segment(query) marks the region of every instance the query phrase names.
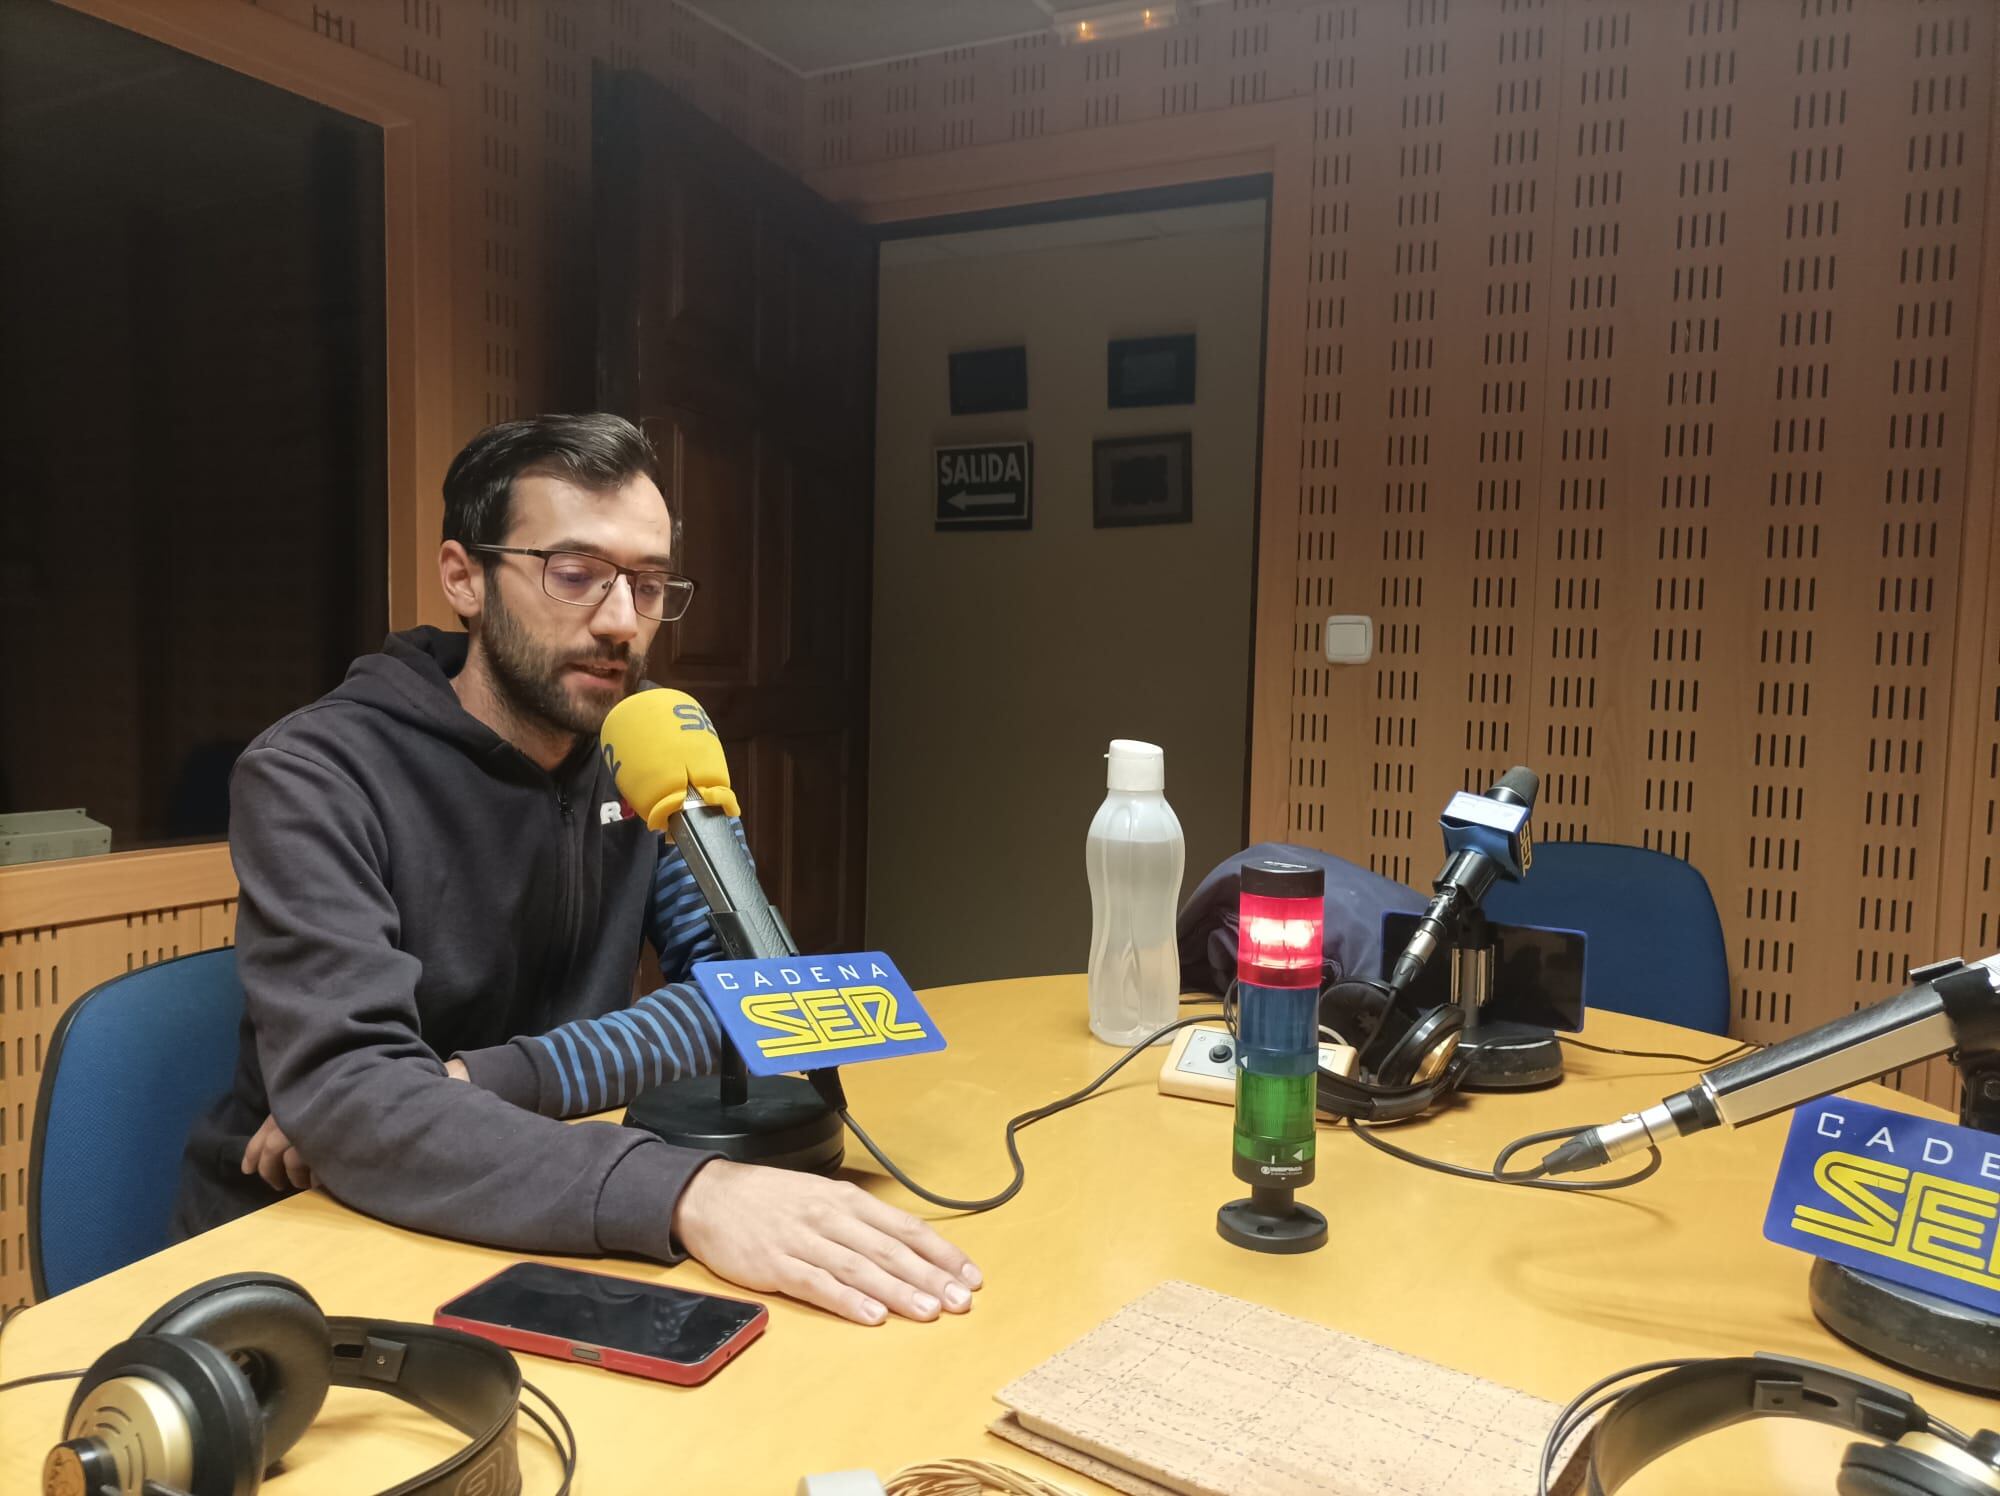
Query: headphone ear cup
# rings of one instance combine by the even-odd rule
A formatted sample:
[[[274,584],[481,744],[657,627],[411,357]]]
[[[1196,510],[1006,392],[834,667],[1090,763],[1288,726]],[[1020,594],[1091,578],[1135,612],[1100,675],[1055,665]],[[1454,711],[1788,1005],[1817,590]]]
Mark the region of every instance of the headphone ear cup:
[[[1464,1012],[1455,1005],[1445,1004],[1422,1013],[1381,1057],[1375,1071],[1377,1082],[1383,1086],[1400,1087],[1428,1081],[1442,1073],[1455,1053],[1464,1024]],[[1394,1014],[1385,1016],[1386,1023]]]
[[[240,1371],[260,1410],[263,1423],[262,1447],[267,1465],[274,1465],[293,1447],[318,1414],[331,1381],[331,1337],[322,1311],[304,1287],[275,1273],[243,1273],[214,1279],[188,1290],[153,1313],[138,1334],[192,1337],[221,1352]]]
[[[1428,1085],[1443,1076],[1455,1052],[1464,1021],[1462,1010],[1449,1004],[1426,1010],[1410,1020],[1381,983],[1351,978],[1323,989],[1320,1000],[1320,1022],[1357,1045],[1366,1079],[1344,1082],[1322,1076],[1318,1088],[1317,1105],[1332,1115],[1372,1122],[1396,1121],[1422,1113],[1444,1092]],[[1412,1094],[1383,1095],[1386,1091]]]
[[[1837,1496],[1993,1496],[1994,1484],[1979,1481],[1917,1450],[1857,1442],[1847,1447],[1837,1480]]]
[[[1390,1000],[1386,990],[1379,984],[1359,979],[1350,979],[1331,984],[1322,990],[1319,1007],[1319,1022],[1342,1036],[1343,1040],[1358,1049],[1363,1048],[1385,1019]]]
[[[65,1416],[65,1438],[98,1438],[111,1448],[121,1468],[166,1484],[186,1479],[189,1496],[255,1496],[264,1466],[264,1420],[250,1383],[227,1354],[201,1340],[173,1335],[141,1335],[112,1347],[94,1362],[79,1384]],[[158,1406],[134,1395],[133,1382],[163,1392],[171,1407],[157,1420]],[[167,1469],[154,1470],[144,1453],[149,1441],[153,1450],[174,1449]],[[161,1437],[148,1441],[149,1425],[177,1420],[183,1428],[160,1428]]]

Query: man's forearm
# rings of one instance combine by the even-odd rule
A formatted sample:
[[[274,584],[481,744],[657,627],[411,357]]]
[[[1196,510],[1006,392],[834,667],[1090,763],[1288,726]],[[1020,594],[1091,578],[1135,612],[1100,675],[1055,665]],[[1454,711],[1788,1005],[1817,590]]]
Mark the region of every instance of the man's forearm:
[[[597,1018],[565,1024],[547,1034],[519,1037],[506,1044],[458,1054],[472,1082],[517,1106],[556,1118],[585,1115],[623,1105],[647,1087],[716,1071],[722,1033],[711,1009],[693,984],[673,984],[641,998],[629,1008]]]
[[[295,1089],[287,1112],[292,1132],[319,1185],[357,1209],[404,1227],[516,1250],[584,1253],[615,1252],[673,1262],[681,1256],[670,1231],[673,1211],[688,1179],[712,1156],[672,1147],[649,1135],[604,1124],[567,1125],[525,1112],[480,1089],[404,1063],[366,1062],[341,1066],[320,1084]]]

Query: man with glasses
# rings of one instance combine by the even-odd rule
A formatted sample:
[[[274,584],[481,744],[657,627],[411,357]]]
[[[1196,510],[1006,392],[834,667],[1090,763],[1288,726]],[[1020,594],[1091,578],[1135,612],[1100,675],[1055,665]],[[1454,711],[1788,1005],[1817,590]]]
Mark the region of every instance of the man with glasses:
[[[176,1228],[197,1232],[316,1182],[353,1207],[407,1227],[529,1252],[619,1253],[672,1262],[687,1254],[749,1289],[785,1292],[864,1324],[968,1309],[978,1270],[926,1225],[851,1185],[684,1150],[632,1129],[558,1120],[620,1104],[647,1084],[713,1068],[720,1029],[686,973],[715,949],[692,877],[673,845],[624,814],[595,737],[611,706],[638,687],[657,628],[686,612],[696,584],[672,570],[674,530],[645,435],[620,417],[601,414],[511,421],[478,434],[446,475],[440,584],[465,633],[413,628],[354,663],[341,687],[269,728],[241,757],[232,777],[230,845],[241,889],[235,938],[248,1007],[233,1090],[196,1126],[185,1157]],[[651,938],[669,986],[631,1001],[642,935]]]

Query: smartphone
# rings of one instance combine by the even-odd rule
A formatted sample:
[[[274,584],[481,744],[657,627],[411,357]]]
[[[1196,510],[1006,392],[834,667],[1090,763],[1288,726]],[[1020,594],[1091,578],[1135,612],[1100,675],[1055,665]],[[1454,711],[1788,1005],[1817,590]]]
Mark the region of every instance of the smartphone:
[[[1557,1030],[1580,1031],[1584,1024],[1587,940],[1581,931],[1488,922],[1497,949],[1492,996],[1480,1011],[1485,1020],[1503,1019]],[[1442,948],[1435,952],[1409,989],[1410,1002],[1418,1008],[1450,1003],[1450,951]],[[1418,914],[1389,910],[1382,920],[1382,980],[1386,981],[1421,920]]]
[[[769,1316],[762,1304],[534,1262],[521,1262],[504,1269],[436,1310],[434,1324],[480,1336],[513,1350],[600,1366],[616,1371],[686,1386],[703,1383],[763,1332]]]

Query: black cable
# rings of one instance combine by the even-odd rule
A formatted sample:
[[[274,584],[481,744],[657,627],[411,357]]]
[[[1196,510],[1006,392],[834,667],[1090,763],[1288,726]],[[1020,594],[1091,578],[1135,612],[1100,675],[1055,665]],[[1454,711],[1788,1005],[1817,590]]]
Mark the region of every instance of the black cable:
[[[1025,1184],[1025,1167],[1016,1142],[1016,1131],[1088,1098],[1131,1059],[1173,1031],[1205,1021],[1216,1015],[1198,1014],[1171,1022],[1135,1045],[1088,1086],[1061,1099],[1017,1116],[1006,1124],[1005,1143],[1015,1175],[1009,1185],[995,1195],[970,1201],[937,1194],[918,1184],[889,1159],[848,1110],[841,1113],[842,1120],[876,1162],[907,1190],[935,1206],[974,1213],[994,1209],[1012,1199]],[[1506,1171],[1505,1162],[1523,1149],[1537,1143],[1575,1137],[1590,1129],[1583,1127],[1556,1129],[1519,1138],[1502,1150],[1490,1171],[1421,1156],[1381,1139],[1371,1125],[1349,1123],[1367,1144],[1399,1160],[1448,1175],[1477,1181],[1574,1193],[1595,1193],[1624,1188],[1645,1181],[1658,1171],[1663,1161],[1657,1148],[1648,1148],[1649,1162],[1635,1173],[1606,1181],[1555,1181],[1544,1178],[1541,1170]],[[1746,1043],[1713,1059],[1672,1053],[1618,1050],[1560,1036],[1565,1041],[1590,1050],[1629,1057],[1684,1060],[1706,1069],[1755,1046]],[[1223,1021],[1235,1032],[1234,999],[1236,982],[1221,996]],[[1182,999],[1182,1006],[1215,1000],[1206,994]]]
[[[1675,1052],[1627,1050],[1589,1043],[1565,1034],[1557,1034],[1559,1042],[1598,1053],[1627,1057],[1683,1061],[1704,1069],[1735,1059],[1758,1047],[1755,1043],[1746,1041],[1712,1058],[1707,1058]]]
[[[85,1375],[87,1368],[44,1373],[13,1379],[0,1384],[0,1393],[35,1384],[61,1380],[78,1379]]]
[[[88,1368],[72,1370],[49,1372],[13,1379],[0,1384],[0,1393],[32,1385],[54,1381],[82,1378]],[[4,1338],[6,1331],[26,1306],[15,1306],[0,1312],[0,1339]]]
[[[1221,994],[1203,993],[1184,995],[1180,1005],[1186,1007],[1191,1005],[1220,1003],[1222,1011],[1220,1015],[1231,1032],[1232,1038],[1236,1037],[1236,1012],[1240,982],[1233,978]]]
[[[1562,1128],[1531,1134],[1510,1143],[1501,1151],[1490,1171],[1418,1155],[1376,1136],[1377,1128],[1348,1119],[1352,1130],[1371,1146],[1397,1159],[1452,1176],[1485,1182],[1563,1192],[1600,1192],[1628,1187],[1651,1177],[1661,1168],[1662,1159],[1657,1147],[1649,1148],[1650,1160],[1639,1171],[1607,1181],[1561,1182],[1546,1179],[1540,1167],[1523,1171],[1507,1171],[1503,1164],[1521,1150],[1538,1143],[1574,1137],[1590,1129],[1586,1127]]]
[[[557,1452],[564,1477],[554,1496],[568,1496],[578,1467],[578,1443],[572,1427],[558,1405],[540,1388],[524,1379],[522,1385],[524,1391],[532,1393],[556,1420],[567,1440],[567,1447],[557,1436],[546,1420],[533,1408],[521,1403],[519,1409],[537,1424]]]
[[[903,1187],[927,1202],[948,1209],[977,1213],[993,1209],[1012,1199],[1025,1184],[1025,1166],[1016,1142],[1017,1131],[1088,1098],[1132,1059],[1171,1032],[1212,1020],[1217,1015],[1206,1013],[1174,1020],[1137,1043],[1087,1086],[1067,1096],[1015,1116],[1005,1126],[1005,1143],[1014,1171],[1012,1182],[999,1193],[982,1199],[965,1200],[939,1195],[917,1184],[888,1158],[847,1110],[840,1113],[842,1120],[872,1157]]]

